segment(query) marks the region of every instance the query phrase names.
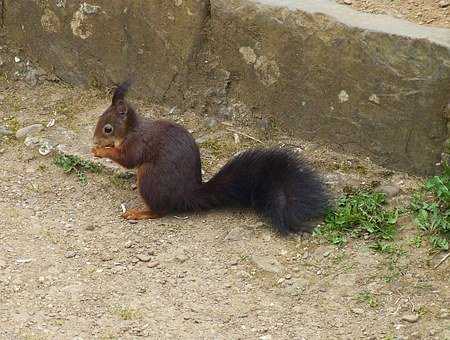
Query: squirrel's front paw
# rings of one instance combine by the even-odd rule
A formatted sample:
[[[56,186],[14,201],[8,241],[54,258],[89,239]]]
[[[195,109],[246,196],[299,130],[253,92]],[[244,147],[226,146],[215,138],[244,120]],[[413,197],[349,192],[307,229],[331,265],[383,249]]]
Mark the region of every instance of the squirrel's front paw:
[[[101,158],[104,157],[104,148],[100,147],[93,147],[91,150],[91,152],[93,156]]]

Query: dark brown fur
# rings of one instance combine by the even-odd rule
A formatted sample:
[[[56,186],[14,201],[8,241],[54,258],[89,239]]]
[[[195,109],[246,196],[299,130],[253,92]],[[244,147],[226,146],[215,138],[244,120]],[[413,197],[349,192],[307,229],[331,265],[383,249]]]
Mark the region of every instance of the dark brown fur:
[[[302,222],[322,214],[327,204],[327,196],[319,179],[305,162],[288,150],[270,149],[258,149],[247,151],[233,159],[215,176],[208,183],[202,183],[200,153],[193,137],[186,129],[175,123],[163,120],[152,120],[141,117],[124,99],[129,83],[124,83],[116,89],[111,106],[99,118],[94,135],[94,147],[92,151],[95,156],[109,158],[128,169],[137,168],[138,189],[148,209],[141,211],[132,210],[124,214],[125,219],[157,218],[175,211],[194,211],[224,205],[235,204],[254,207],[272,219],[273,224],[282,232],[296,231],[304,228]]]

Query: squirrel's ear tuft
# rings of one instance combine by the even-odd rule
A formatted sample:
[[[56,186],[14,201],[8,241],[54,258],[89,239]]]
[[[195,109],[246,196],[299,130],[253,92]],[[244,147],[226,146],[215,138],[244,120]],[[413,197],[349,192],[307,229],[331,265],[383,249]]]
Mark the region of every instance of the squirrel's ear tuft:
[[[119,85],[115,90],[113,95],[112,102],[113,105],[117,104],[119,101],[123,101],[124,98],[128,90],[131,85],[131,80],[127,80]]]

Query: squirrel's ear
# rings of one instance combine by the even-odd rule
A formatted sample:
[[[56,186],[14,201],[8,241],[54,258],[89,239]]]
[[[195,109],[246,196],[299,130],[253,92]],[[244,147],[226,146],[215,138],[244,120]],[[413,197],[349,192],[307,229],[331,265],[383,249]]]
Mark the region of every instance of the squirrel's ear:
[[[120,99],[114,104],[115,106],[118,113],[119,111],[119,114],[124,115],[128,113],[128,106],[124,99]]]
[[[114,105],[118,105],[120,101],[123,102],[126,94],[128,90],[131,85],[131,81],[129,80],[127,81],[122,83],[115,89],[112,100],[112,104]]]

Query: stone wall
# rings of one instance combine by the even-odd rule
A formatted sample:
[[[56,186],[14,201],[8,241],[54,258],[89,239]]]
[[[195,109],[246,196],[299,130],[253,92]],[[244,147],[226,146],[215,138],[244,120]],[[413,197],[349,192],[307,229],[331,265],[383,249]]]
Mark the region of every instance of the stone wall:
[[[22,47],[25,53],[45,68],[52,70],[65,80],[78,85],[94,84],[107,85],[132,76],[140,93],[162,103],[194,108],[210,113],[224,115],[233,114],[233,103],[243,103],[249,110],[273,116],[283,127],[299,137],[325,142],[337,150],[351,152],[370,157],[382,165],[419,174],[434,173],[442,155],[447,134],[447,106],[450,100],[450,30],[424,27],[389,17],[364,14],[325,0],[294,1],[290,0],[227,0],[69,1],[59,0],[21,1],[3,0],[6,5],[5,21],[9,38]]]

